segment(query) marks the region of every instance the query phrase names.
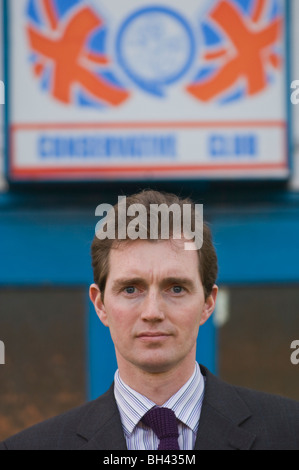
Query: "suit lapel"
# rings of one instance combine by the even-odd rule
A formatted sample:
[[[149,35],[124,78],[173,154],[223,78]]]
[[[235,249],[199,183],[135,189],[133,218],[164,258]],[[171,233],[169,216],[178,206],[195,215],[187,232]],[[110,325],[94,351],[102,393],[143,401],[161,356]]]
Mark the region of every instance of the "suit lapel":
[[[197,450],[230,450],[234,449],[247,450],[251,448],[256,436],[244,430],[214,409],[210,405],[206,404],[203,408],[194,449]]]
[[[94,401],[88,412],[80,423],[78,429],[77,434],[87,441],[80,449],[83,450],[127,450],[126,442],[123,431],[119,413],[114,396],[113,384],[106,393]]]
[[[240,425],[248,419],[250,419],[251,413],[244,401],[240,397],[232,386],[220,380],[212,374],[205,368],[201,366],[202,373],[206,377],[205,394],[203,402],[199,425],[195,446],[196,450],[237,449],[249,449],[252,445],[255,439],[255,435],[243,429]]]

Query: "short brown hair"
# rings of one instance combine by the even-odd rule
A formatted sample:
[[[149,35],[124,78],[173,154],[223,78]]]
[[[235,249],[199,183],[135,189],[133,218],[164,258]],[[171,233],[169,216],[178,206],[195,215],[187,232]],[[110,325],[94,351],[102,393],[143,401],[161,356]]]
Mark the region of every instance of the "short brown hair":
[[[205,299],[211,294],[212,288],[216,281],[218,270],[217,255],[212,240],[211,232],[207,224],[203,221],[203,241],[202,246],[198,251],[200,278],[204,289]],[[106,282],[109,272],[109,258],[110,250],[118,247],[120,243],[126,243],[128,239],[123,240],[107,238],[101,240],[95,235],[91,248],[91,252],[94,281],[98,286],[102,295],[103,300]],[[194,202],[188,198],[181,198],[174,194],[151,190],[144,190],[126,198],[126,209],[131,205],[138,204],[142,204],[146,209],[149,216],[151,205],[156,204],[158,205],[165,204],[169,207],[173,204],[178,204],[182,209],[185,203],[191,205],[191,216],[192,230],[194,230],[195,206]],[[114,207],[116,234],[118,233],[118,202]],[[169,212],[170,238],[172,234],[173,222],[171,212]],[[134,217],[126,215],[126,227]],[[148,241],[154,241],[149,236]],[[159,222],[161,227],[161,218]]]

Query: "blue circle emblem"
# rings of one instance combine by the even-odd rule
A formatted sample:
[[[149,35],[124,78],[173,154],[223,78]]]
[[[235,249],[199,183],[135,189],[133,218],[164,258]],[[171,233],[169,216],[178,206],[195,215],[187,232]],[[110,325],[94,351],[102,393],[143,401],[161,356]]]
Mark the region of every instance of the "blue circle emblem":
[[[141,9],[130,15],[121,26],[116,41],[116,52],[118,62],[129,77],[140,87],[144,90],[159,95],[163,95],[163,87],[176,81],[184,75],[193,61],[195,53],[195,42],[190,26],[182,16],[175,11],[168,8],[155,6]]]

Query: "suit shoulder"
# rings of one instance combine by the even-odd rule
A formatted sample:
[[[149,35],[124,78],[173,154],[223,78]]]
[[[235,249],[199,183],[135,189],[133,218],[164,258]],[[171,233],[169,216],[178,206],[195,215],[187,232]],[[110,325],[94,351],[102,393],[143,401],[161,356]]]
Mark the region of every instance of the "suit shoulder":
[[[204,375],[206,375],[205,403],[219,415],[230,421],[233,425],[241,428],[251,434],[255,438],[253,448],[258,449],[299,449],[299,402],[277,394],[268,393],[230,384],[217,377],[210,373],[207,369],[203,368]]]
[[[0,450],[43,450],[66,449],[71,450],[76,449],[83,445],[86,441],[78,432],[78,428],[80,424],[88,415],[93,414],[95,409],[99,407],[106,394],[104,394],[95,400],[89,401],[81,405],[56,416],[52,417],[23,430],[16,434],[4,440],[0,445]]]
[[[77,424],[92,405],[92,403],[86,403],[82,405],[67,411],[59,415],[47,419],[21,431],[3,441],[0,445],[0,450],[2,444],[2,449],[25,449],[23,450],[31,449],[38,450],[43,449],[43,450],[59,448],[59,442],[63,434],[64,440],[69,436],[74,436]]]
[[[277,394],[269,393],[248,388],[239,386],[233,386],[237,392],[250,407],[260,408],[264,409],[273,408],[287,411],[291,411],[295,413],[299,413],[299,401]]]
[[[283,413],[294,413],[298,420],[299,406],[299,401],[282,396],[278,394],[274,394],[228,383],[217,377],[212,374],[205,367],[201,366],[203,372],[208,380],[207,383],[209,386],[209,394],[215,402],[219,400],[219,390],[226,395],[230,397],[235,397],[235,393],[246,403],[248,408],[252,410],[273,411],[273,409],[279,410]],[[211,383],[213,387],[210,387]]]
[[[237,386],[235,390],[247,405],[260,424],[260,427],[264,429],[270,437],[276,433],[280,440],[284,438],[290,442],[292,440],[296,441],[295,448],[299,449],[299,402],[295,400],[276,394],[268,393]]]

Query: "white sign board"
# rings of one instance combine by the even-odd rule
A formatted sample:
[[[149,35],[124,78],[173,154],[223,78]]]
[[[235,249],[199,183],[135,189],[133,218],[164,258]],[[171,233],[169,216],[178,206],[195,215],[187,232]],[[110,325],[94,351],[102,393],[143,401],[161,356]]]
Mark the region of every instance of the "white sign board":
[[[153,3],[138,0],[9,0],[10,133],[9,177],[13,180],[46,180],[169,179],[286,178],[289,172],[287,132],[285,28],[286,28],[285,0],[160,0]]]

